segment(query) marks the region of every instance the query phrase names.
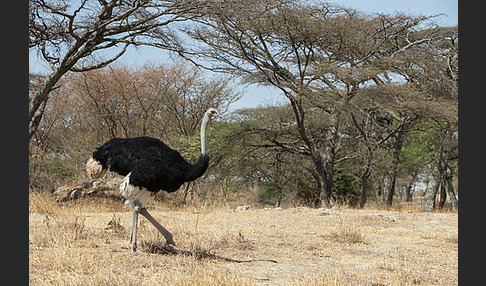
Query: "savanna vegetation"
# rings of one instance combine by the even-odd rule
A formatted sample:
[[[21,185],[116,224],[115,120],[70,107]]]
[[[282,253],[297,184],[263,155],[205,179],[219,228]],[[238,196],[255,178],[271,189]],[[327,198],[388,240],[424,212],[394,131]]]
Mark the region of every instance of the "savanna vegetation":
[[[199,124],[204,110],[213,105],[225,118],[210,125],[208,132],[210,165],[205,175],[190,186],[188,199],[206,204],[259,203],[263,205],[324,207],[339,204],[362,208],[368,205],[392,206],[399,201],[417,201],[426,212],[446,206],[457,210],[458,175],[458,28],[439,26],[436,16],[419,16],[403,14],[366,14],[330,3],[317,1],[254,0],[246,1],[47,1],[30,0],[29,49],[36,50],[52,68],[45,74],[29,74],[29,155],[30,191],[51,192],[64,185],[87,182],[84,166],[93,149],[112,137],[154,136],[162,140],[189,158],[198,158]],[[115,62],[129,45],[148,45],[172,51],[178,61],[161,65],[128,66]],[[285,101],[281,104],[235,109],[231,105],[243,95],[237,85],[254,84],[272,86]],[[114,50],[113,57],[103,57],[104,50]],[[183,200],[179,191],[173,199]]]
[[[458,27],[440,26],[440,15],[368,14],[324,1],[296,0],[194,0],[29,0],[29,46],[51,69],[29,74],[29,285],[314,285],[458,285]],[[84,165],[95,148],[112,137],[152,136],[162,140],[190,160],[198,159],[200,118],[208,107],[216,107],[223,118],[212,122],[207,131],[210,165],[204,176],[173,194],[160,193],[149,209],[173,235],[181,252],[167,253],[160,233],[143,219],[139,223],[139,248],[146,254],[129,252],[128,243],[132,215],[117,191],[119,178],[108,172],[102,195],[57,197],[52,194],[64,188],[79,190],[100,183],[88,179]],[[173,61],[162,64],[126,65],[118,60],[130,46],[148,46],[170,51]],[[271,86],[281,101],[252,108],[235,108],[234,103],[243,96],[245,85]]]

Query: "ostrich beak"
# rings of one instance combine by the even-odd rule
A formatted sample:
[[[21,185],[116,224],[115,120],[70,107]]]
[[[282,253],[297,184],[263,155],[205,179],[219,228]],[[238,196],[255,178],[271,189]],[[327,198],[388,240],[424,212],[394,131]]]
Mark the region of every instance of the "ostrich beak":
[[[221,118],[221,116],[217,110],[213,108],[209,108],[211,109],[208,109],[207,114],[211,119],[216,118]]]

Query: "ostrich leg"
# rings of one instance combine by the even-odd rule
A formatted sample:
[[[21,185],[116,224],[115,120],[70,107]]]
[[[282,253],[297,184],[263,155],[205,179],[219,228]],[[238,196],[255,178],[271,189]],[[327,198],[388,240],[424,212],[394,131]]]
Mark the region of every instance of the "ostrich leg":
[[[131,232],[130,237],[130,241],[129,248],[134,252],[138,251],[137,250],[137,238],[138,218],[138,214],[140,211],[140,202],[136,199],[133,203],[133,216]]]
[[[184,196],[183,200],[184,204],[186,202],[186,198],[188,194],[190,182],[187,182],[183,184],[185,185],[184,189]]]
[[[169,245],[175,246],[175,243],[174,243],[172,234],[159,223],[150,215],[146,209],[147,208],[141,208],[139,211],[139,213],[143,215],[146,218],[159,230],[166,240]]]

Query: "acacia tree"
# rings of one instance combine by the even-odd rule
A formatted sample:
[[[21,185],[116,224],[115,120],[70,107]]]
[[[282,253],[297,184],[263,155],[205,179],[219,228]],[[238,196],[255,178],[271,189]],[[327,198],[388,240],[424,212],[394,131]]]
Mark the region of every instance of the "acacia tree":
[[[182,29],[194,40],[194,45],[185,45],[179,48],[181,53],[186,55],[195,62],[215,71],[225,72],[240,76],[247,82],[276,86],[289,101],[293,111],[302,145],[311,158],[318,176],[318,183],[320,202],[325,205],[329,204],[333,178],[333,170],[339,138],[338,131],[342,114],[362,86],[384,84],[393,82],[389,67],[384,68],[383,62],[421,43],[426,42],[435,36],[434,31],[420,32],[418,27],[425,24],[429,17],[422,17],[378,15],[371,17],[359,13],[352,9],[346,9],[332,4],[310,1],[285,1],[254,0],[245,2],[235,1],[208,1],[205,9],[199,10],[200,14],[191,25]],[[305,106],[306,102],[311,102],[313,106],[329,116],[329,127],[324,132],[325,144],[319,147],[308,133],[308,110]]]
[[[433,101],[427,105],[434,104],[441,107],[435,109],[437,112],[430,112],[426,117],[431,118],[437,122],[438,126],[435,136],[440,139],[440,147],[437,152],[436,161],[428,184],[424,196],[424,211],[430,211],[434,209],[436,195],[443,175],[449,166],[449,160],[457,159],[458,135],[458,66],[458,31],[457,26],[448,28],[438,28],[434,29],[437,36],[427,42],[426,45],[420,45],[414,48],[414,51],[408,51],[401,54],[399,58],[400,64],[397,64],[395,71],[405,77],[410,85],[431,97]],[[452,202],[457,199],[451,198]],[[447,179],[452,179],[448,175]]]
[[[158,48],[171,49],[170,42],[174,35],[167,29],[171,23],[186,20],[181,14],[195,8],[195,4],[189,1],[167,0],[141,1],[107,0],[92,1],[88,0],[75,1],[71,0],[60,1],[50,0],[29,0],[29,49],[34,50],[50,65],[50,71],[36,91],[30,98],[29,105],[29,139],[31,139],[38,127],[42,118],[50,92],[55,89],[60,78],[68,71],[85,71],[103,67],[116,60],[124,53],[129,45],[138,45],[146,43],[157,43]]]
[[[310,205],[319,204],[319,193],[314,192],[296,187],[292,182],[297,177],[303,177],[311,183],[318,187],[319,181],[318,176],[309,157],[308,151],[302,147],[302,143],[292,110],[291,105],[278,105],[249,109],[244,109],[237,112],[240,122],[239,132],[244,135],[238,137],[238,145],[243,147],[246,151],[244,155],[246,161],[243,165],[244,174],[260,183],[258,187],[262,188],[262,195],[269,199],[275,200],[277,207],[283,201],[284,189],[287,195],[291,195]],[[322,132],[327,122],[312,120],[313,126],[308,128],[307,132],[315,141],[318,146],[323,139]],[[276,194],[270,194],[273,189]]]

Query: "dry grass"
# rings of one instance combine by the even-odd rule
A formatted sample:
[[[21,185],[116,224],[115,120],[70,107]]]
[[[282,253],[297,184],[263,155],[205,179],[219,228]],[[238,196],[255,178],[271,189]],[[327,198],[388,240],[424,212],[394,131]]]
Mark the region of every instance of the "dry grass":
[[[132,212],[120,202],[96,198],[58,205],[50,195],[30,194],[29,268],[31,285],[203,285],[431,285],[458,285],[458,232],[457,213],[423,213],[412,210],[401,211],[337,209],[330,210],[302,208],[274,209],[255,209],[239,212],[226,208],[185,207],[169,208],[160,203],[153,203],[148,209],[159,222],[171,231],[177,244],[184,252],[171,256],[161,251],[164,240],[147,220],[140,218],[139,244],[141,249],[152,254],[133,254],[127,248]],[[220,258],[254,261],[241,263],[231,262]],[[261,261],[257,259],[271,259],[279,262]]]

